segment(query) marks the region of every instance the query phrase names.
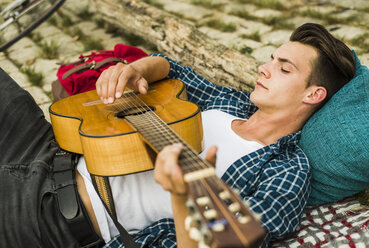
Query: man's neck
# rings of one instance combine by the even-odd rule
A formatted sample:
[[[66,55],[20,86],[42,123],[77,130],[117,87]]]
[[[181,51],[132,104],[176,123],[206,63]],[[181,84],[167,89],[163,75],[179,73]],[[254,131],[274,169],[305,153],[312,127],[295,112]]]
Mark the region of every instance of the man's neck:
[[[246,121],[234,121],[232,124],[232,129],[241,137],[248,140],[252,141],[256,141],[262,144],[267,145],[274,143],[280,138],[287,135],[295,132],[301,129],[306,121],[307,120],[306,113],[301,113],[295,112],[295,114],[291,114],[290,112],[266,113],[259,109]]]

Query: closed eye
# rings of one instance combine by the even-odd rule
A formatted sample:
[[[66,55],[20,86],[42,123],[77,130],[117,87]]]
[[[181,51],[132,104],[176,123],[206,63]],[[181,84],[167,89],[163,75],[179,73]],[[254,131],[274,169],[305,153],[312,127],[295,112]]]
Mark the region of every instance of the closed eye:
[[[290,60],[285,58],[282,58],[278,57],[277,59],[278,61],[281,65],[281,71],[284,73],[288,73],[292,71],[290,71],[282,68],[282,67],[284,63],[291,65],[295,68],[298,69],[296,65]],[[273,61],[275,58],[273,54],[271,54],[271,60]]]

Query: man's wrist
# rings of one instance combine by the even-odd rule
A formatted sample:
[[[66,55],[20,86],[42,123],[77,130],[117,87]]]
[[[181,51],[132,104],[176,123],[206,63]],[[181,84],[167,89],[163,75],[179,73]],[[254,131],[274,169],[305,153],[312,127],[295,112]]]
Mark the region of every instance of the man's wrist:
[[[188,194],[181,194],[171,193],[172,202],[176,204],[185,204],[188,198]]]

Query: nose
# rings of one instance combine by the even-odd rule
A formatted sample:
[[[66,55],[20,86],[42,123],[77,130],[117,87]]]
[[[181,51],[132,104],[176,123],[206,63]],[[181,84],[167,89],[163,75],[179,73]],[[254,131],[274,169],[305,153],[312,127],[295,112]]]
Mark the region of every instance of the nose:
[[[269,79],[271,74],[267,67],[268,63],[266,63],[264,64],[259,66],[258,69],[259,74],[263,76],[268,79]]]

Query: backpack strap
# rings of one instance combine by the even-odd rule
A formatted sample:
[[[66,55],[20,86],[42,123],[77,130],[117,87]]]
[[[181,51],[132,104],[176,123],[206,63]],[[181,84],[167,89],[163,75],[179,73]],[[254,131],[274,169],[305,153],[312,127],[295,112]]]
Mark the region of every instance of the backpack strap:
[[[120,62],[126,64],[127,64],[127,61],[120,58],[111,57],[98,62],[94,61],[92,61],[92,62],[79,65],[69,70],[63,74],[62,79],[64,80],[71,75],[76,72],[83,70],[90,69],[90,70],[94,69],[96,70],[108,63],[112,62],[116,62],[116,63]]]
[[[58,62],[56,64],[61,66],[72,65],[76,65],[81,64],[87,62],[87,60],[91,59],[91,57],[87,56],[83,56],[85,57],[81,57],[76,61],[66,63]]]

